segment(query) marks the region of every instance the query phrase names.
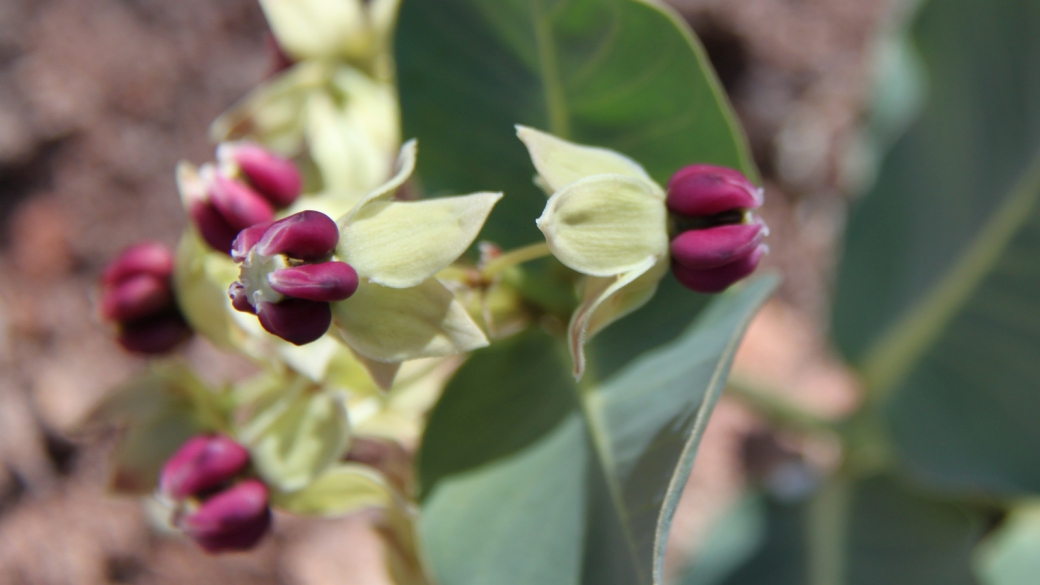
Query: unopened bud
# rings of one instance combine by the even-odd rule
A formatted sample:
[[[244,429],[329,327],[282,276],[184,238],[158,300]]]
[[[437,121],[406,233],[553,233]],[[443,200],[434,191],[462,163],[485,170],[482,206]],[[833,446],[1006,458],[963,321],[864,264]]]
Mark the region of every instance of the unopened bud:
[[[102,283],[106,285],[114,284],[126,278],[143,274],[147,274],[166,279],[172,274],[174,266],[174,258],[169,249],[161,243],[152,241],[145,241],[134,245],[122,252],[119,257],[107,266],[102,275]]]
[[[310,264],[276,270],[267,277],[272,289],[286,296],[310,301],[327,302],[341,301],[350,297],[356,291],[358,284],[358,275],[350,265],[342,262],[326,262],[318,264]]]
[[[162,470],[160,480],[160,490],[169,497],[178,500],[202,494],[220,487],[230,481],[245,468],[249,461],[249,454],[246,449],[228,437],[221,435],[206,435],[195,437],[186,442],[166,463]]]
[[[224,218],[211,202],[198,199],[190,204],[188,212],[202,239],[210,246],[220,252],[228,253],[239,231]]]
[[[203,502],[199,508],[179,521],[180,528],[206,551],[211,553],[241,551],[253,548],[265,534],[271,525],[271,513],[268,503],[269,497],[268,490],[262,482],[250,478],[212,496]]]
[[[340,235],[336,222],[323,213],[308,210],[290,216],[271,224],[260,241],[256,244],[259,253],[268,256],[281,254],[293,258],[308,261],[321,259],[332,253],[338,243]]]
[[[224,143],[218,149],[217,156],[223,164],[234,163],[249,183],[277,209],[287,208],[298,198],[302,189],[303,179],[295,164],[254,143],[249,142]]]
[[[673,273],[683,285],[698,292],[711,293],[720,292],[752,273],[769,248],[761,243],[769,228],[751,211],[763,203],[762,191],[740,173],[732,169],[707,165],[692,165],[677,172],[669,182],[667,200],[667,206],[673,217],[673,224],[678,232],[670,244]]]
[[[192,336],[192,331],[190,327],[178,312],[144,320],[121,324],[117,337],[118,343],[128,352],[152,355],[162,354],[168,352]]]
[[[274,209],[264,198],[245,184],[217,173],[213,176],[210,188],[210,200],[215,208],[232,227],[239,231],[258,224],[272,221],[274,217]]]
[[[317,340],[327,332],[331,324],[332,318],[331,308],[327,302],[319,302],[300,299],[288,298],[277,303],[262,301],[255,309],[261,324],[268,332],[296,345],[303,345]]]
[[[233,260],[237,262],[241,262],[245,260],[249,252],[263,237],[267,230],[273,222],[264,223],[256,225],[241,231],[234,240],[231,249],[231,255]]]
[[[164,279],[150,274],[140,274],[125,278],[114,284],[105,287],[101,300],[101,311],[103,316],[111,321],[124,322],[142,319],[166,311],[174,302],[168,278]]]

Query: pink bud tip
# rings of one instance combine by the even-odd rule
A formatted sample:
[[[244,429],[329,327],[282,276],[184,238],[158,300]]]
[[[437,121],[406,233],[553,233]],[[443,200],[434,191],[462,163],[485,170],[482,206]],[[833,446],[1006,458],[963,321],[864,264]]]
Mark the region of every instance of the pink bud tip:
[[[239,231],[257,224],[273,221],[274,217],[274,209],[265,199],[251,188],[243,183],[228,178],[218,173],[213,176],[209,194],[210,200],[214,207],[232,227]]]
[[[708,165],[691,165],[679,170],[668,183],[667,206],[673,213],[684,216],[708,216],[732,210],[758,208],[762,203],[761,190],[752,183],[741,173],[733,169]]]
[[[735,261],[753,252],[761,242],[765,234],[765,226],[761,221],[748,224],[733,224],[686,231],[680,234],[671,243],[672,258],[678,263],[688,268],[702,270],[716,268]]]
[[[169,278],[173,271],[174,257],[172,253],[167,247],[160,243],[152,241],[144,241],[136,244],[126,249],[113,261],[107,266],[102,275],[102,284],[111,285],[130,277],[142,274],[148,274],[161,279]]]
[[[249,299],[244,286],[239,282],[233,282],[229,288],[229,295],[233,307],[238,311],[253,314],[257,314]]]
[[[336,222],[323,213],[308,210],[287,217],[272,224],[257,245],[260,253],[266,256],[281,254],[301,260],[318,260],[332,253],[339,240],[339,230]]]
[[[734,261],[716,268],[702,269],[695,269],[684,266],[676,261],[672,262],[672,269],[678,281],[691,290],[703,293],[716,293],[724,290],[736,282],[750,275],[755,269],[763,256],[769,249],[764,245],[760,244],[749,253]]]
[[[267,230],[274,222],[266,222],[242,230],[235,239],[231,247],[231,253],[232,259],[236,262],[243,262],[247,257],[249,252],[262,238]]]
[[[103,291],[101,301],[101,313],[107,319],[120,322],[138,320],[164,312],[174,307],[174,301],[168,278],[162,278],[143,273],[135,276],[124,278],[116,284],[106,286]]]
[[[327,302],[320,302],[289,298],[278,303],[262,302],[256,308],[257,315],[262,325],[268,332],[296,345],[304,345],[318,339],[327,332],[332,320],[331,308]]]
[[[220,435],[206,435],[192,438],[179,448],[177,452],[167,461],[162,470],[160,480],[160,490],[169,496],[178,500],[197,495],[220,487],[232,479],[245,468],[249,461],[249,455],[245,448],[226,436]]]
[[[192,336],[192,330],[179,313],[171,313],[141,321],[136,321],[122,324],[117,339],[118,343],[128,352],[153,355],[166,353]]]
[[[290,206],[298,197],[302,189],[303,179],[295,164],[254,143],[245,142],[223,144],[218,150],[218,157],[235,163],[252,186],[276,208],[283,209]]]
[[[358,284],[358,276],[355,270],[347,263],[331,261],[318,264],[304,265],[277,270],[267,277],[272,289],[289,297],[321,302],[332,302],[346,300],[356,291]]]
[[[268,503],[269,496],[267,488],[259,480],[251,479],[242,482],[213,496],[204,502],[199,509],[181,520],[180,524],[185,533],[205,550],[211,553],[241,551],[249,550],[255,546],[268,530],[271,524],[271,513]]]
[[[198,200],[191,203],[188,211],[192,220],[204,241],[215,250],[225,253],[230,253],[234,241],[239,231],[229,223],[211,203],[207,201]]]

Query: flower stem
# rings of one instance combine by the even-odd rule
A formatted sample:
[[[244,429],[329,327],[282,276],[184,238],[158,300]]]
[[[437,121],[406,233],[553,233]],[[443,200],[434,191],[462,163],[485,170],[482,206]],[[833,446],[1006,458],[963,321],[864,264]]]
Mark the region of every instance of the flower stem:
[[[551,255],[548,245],[544,242],[541,242],[512,250],[501,255],[485,265],[481,271],[481,276],[485,279],[490,279],[511,267],[527,262]]]
[[[731,375],[727,382],[727,388],[730,394],[736,397],[767,418],[780,425],[806,432],[819,432],[840,434],[839,425],[805,410],[800,406],[787,399],[779,392],[761,387],[756,383],[741,375]]]

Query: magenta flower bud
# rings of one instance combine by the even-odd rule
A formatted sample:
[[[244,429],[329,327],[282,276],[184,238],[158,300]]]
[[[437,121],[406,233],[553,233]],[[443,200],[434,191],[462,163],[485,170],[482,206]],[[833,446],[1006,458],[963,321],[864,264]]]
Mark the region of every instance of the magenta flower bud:
[[[758,247],[767,231],[763,223],[758,221],[748,224],[735,224],[723,225],[702,229],[694,229],[683,232],[673,239],[670,247],[673,260],[688,268],[701,270],[719,267],[746,256]]]
[[[128,352],[154,355],[166,353],[192,336],[192,330],[180,314],[175,312],[141,321],[136,321],[122,324],[116,340]]]
[[[683,285],[698,292],[709,293],[720,292],[752,272],[768,249],[761,241],[769,232],[765,224],[751,212],[762,204],[762,191],[739,172],[731,169],[706,165],[692,165],[679,170],[668,183],[667,206],[672,215],[673,229],[679,232],[672,240],[670,246],[673,272]]]
[[[238,311],[247,313],[256,314],[256,312],[250,301],[245,288],[240,282],[233,282],[229,288],[229,296],[232,302],[232,306]]]
[[[242,230],[235,239],[231,247],[231,255],[233,260],[237,262],[241,262],[245,260],[249,252],[262,238],[273,222],[266,222]]]
[[[277,209],[288,208],[298,197],[302,191],[303,179],[295,164],[254,143],[246,142],[222,144],[218,149],[218,158],[223,162],[234,162],[252,186]]]
[[[216,173],[210,185],[209,198],[213,206],[227,222],[231,226],[236,229],[236,233],[254,225],[272,221],[274,217],[274,210],[269,202],[251,188],[245,184]]]
[[[194,437],[181,446],[173,456],[165,463],[160,476],[160,490],[173,499],[181,500],[191,496],[197,496],[218,488],[230,481],[244,469],[249,461],[249,454],[246,449],[233,440],[223,435],[205,435]]]
[[[332,320],[331,306],[327,303],[300,299],[288,298],[278,303],[263,301],[255,309],[261,324],[266,331],[296,345],[304,345],[320,338],[328,331]]]
[[[709,216],[736,209],[755,209],[763,203],[762,191],[737,170],[709,165],[691,165],[679,170],[671,179],[668,184],[667,205],[669,210],[678,215],[691,217],[702,216]]]
[[[355,270],[346,263],[333,261],[316,264],[310,264],[276,270],[267,277],[272,289],[286,296],[310,301],[331,302],[346,300],[356,291],[358,284],[358,276]]]
[[[128,277],[117,283],[105,287],[101,299],[101,313],[106,319],[121,322],[143,319],[164,311],[173,306],[174,300],[168,277],[164,279],[150,274],[140,274]]]
[[[271,512],[268,504],[269,496],[268,491],[264,484],[254,478],[241,482],[207,499],[197,510],[178,521],[181,529],[206,551],[211,553],[241,551],[253,548],[268,530],[271,524]]]
[[[699,270],[686,267],[674,262],[672,268],[674,274],[681,284],[695,291],[705,293],[715,293],[723,291],[734,283],[748,276],[754,271],[762,257],[768,250],[767,246],[759,245],[748,254],[735,261],[715,268]]]
[[[102,275],[102,284],[111,285],[130,277],[146,274],[163,279],[169,278],[173,271],[174,263],[174,256],[163,244],[152,241],[146,241],[133,245],[125,250],[112,262],[107,266]]]
[[[266,231],[263,237],[257,244],[259,253],[268,256],[282,254],[292,258],[309,261],[322,259],[332,253],[339,240],[339,229],[335,221],[323,213],[308,210],[287,217],[272,224]]]
[[[217,210],[211,202],[199,200],[191,203],[188,213],[204,241],[210,246],[220,252],[229,253],[239,230],[232,226]]]

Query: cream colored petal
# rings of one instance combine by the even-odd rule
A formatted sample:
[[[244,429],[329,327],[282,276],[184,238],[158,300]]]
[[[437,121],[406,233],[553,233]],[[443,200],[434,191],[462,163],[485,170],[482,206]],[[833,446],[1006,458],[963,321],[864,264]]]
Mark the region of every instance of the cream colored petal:
[[[612,278],[587,278],[582,302],[572,315],[568,331],[569,345],[574,364],[573,372],[576,379],[580,379],[584,372],[586,363],[584,351],[584,346],[593,335],[611,322],[637,309],[648,301],[656,289],[656,280],[651,277],[645,280],[639,279],[661,262],[656,258],[650,258],[642,264],[623,274]],[[633,284],[635,288],[625,289]]]
[[[664,257],[668,251],[667,214],[663,196],[653,190],[647,181],[619,175],[597,175],[574,183],[559,191],[549,199],[545,209],[537,224],[543,233],[554,256],[567,266],[579,272],[594,276],[611,276],[627,272],[645,263],[647,259]]]
[[[320,171],[325,191],[343,200],[342,204],[352,207],[368,192],[382,183],[389,172],[388,154],[385,148],[380,148],[362,128],[350,123],[346,112],[336,106],[331,96],[325,92],[314,92],[307,102],[307,123],[306,136],[312,158]]]
[[[488,345],[486,337],[464,308],[439,281],[430,279],[413,288],[396,289],[362,281],[354,295],[345,301],[332,303],[334,324],[341,338],[358,353],[376,361],[399,362],[424,357],[437,357],[467,352]]]
[[[383,362],[374,360],[364,356],[352,350],[355,357],[365,369],[373,381],[380,389],[385,391],[390,389],[401,367],[401,362]]]
[[[478,235],[492,208],[503,195],[499,193],[479,193],[470,195],[407,202],[387,201],[372,201],[359,210],[341,229],[340,243],[336,250],[339,258],[351,265],[361,277],[382,285],[397,288],[413,287],[430,278],[462,255]]]
[[[331,517],[342,516],[370,508],[387,508],[394,504],[394,494],[384,477],[373,469],[365,465],[345,463],[331,468],[301,490],[289,494],[278,493],[272,494],[272,503],[279,508],[296,514],[312,516]]]
[[[299,60],[330,58],[342,55],[346,48],[365,39],[351,40],[367,33],[366,19],[361,0],[260,0],[260,4],[280,46],[291,56]]]
[[[393,199],[397,191],[411,176],[414,172],[417,154],[417,141],[413,139],[402,145],[395,164],[394,176],[379,187],[371,191],[357,203],[351,211],[337,220],[341,227],[350,222],[354,216],[358,214],[366,204]]]
[[[641,165],[620,153],[607,149],[576,144],[528,127],[517,125],[517,134],[527,147],[533,163],[541,179],[555,192],[576,181],[592,176],[603,174],[616,174],[644,180],[653,185],[656,190],[660,191]]]

